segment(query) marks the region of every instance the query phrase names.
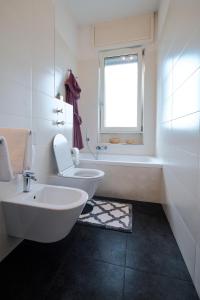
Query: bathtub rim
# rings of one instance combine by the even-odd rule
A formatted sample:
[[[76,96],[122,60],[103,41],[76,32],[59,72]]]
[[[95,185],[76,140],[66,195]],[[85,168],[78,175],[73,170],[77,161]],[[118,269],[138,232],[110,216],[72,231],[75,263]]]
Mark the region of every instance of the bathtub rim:
[[[149,168],[151,167],[158,168],[162,169],[163,167],[162,161],[158,158],[154,156],[135,156],[131,156],[127,155],[127,157],[133,158],[134,157],[143,157],[152,159],[152,161],[126,161],[122,159],[123,160],[112,160],[112,156],[110,154],[110,160],[106,160],[102,159],[96,160],[93,158],[84,157],[85,152],[80,155],[80,163],[87,164],[103,165],[112,166],[116,165],[120,166],[131,167],[135,166],[136,167],[141,167],[145,168],[145,167]],[[119,155],[118,155],[119,157],[121,156]]]

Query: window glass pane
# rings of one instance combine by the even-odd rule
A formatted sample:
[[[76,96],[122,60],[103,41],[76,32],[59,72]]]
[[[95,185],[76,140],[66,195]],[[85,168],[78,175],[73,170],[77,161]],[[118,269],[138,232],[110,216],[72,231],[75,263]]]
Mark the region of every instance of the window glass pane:
[[[104,96],[104,127],[137,127],[137,109],[138,87],[138,62],[137,55],[127,55],[125,56],[121,56],[109,58],[106,58],[104,62],[105,93]]]

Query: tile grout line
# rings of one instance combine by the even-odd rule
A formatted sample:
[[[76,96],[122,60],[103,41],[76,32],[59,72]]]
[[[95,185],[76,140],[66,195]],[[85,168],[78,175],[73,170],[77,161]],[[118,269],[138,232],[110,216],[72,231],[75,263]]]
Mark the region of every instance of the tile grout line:
[[[125,265],[121,264],[122,265],[114,263],[103,260],[104,259],[93,258],[93,261],[99,262],[107,264],[114,266],[121,267],[122,268],[127,267]]]
[[[135,268],[129,266],[125,266],[126,269],[129,269],[140,273],[144,273],[150,275],[164,277],[175,280],[181,281],[190,284],[188,285],[193,285],[193,282],[188,280],[186,280],[176,277],[165,274],[157,273],[153,273],[149,271],[150,272],[146,271],[145,271]]]
[[[123,278],[123,282],[122,295],[122,299],[124,299],[125,295],[125,274],[126,268],[124,265],[124,271]]]
[[[124,269],[123,284],[122,295],[122,299],[124,299],[125,295],[125,283],[126,269],[127,252],[127,247],[128,249],[127,245],[128,247],[128,235],[126,235],[126,239],[125,254],[125,262]],[[132,229],[133,227],[133,216],[132,218]]]

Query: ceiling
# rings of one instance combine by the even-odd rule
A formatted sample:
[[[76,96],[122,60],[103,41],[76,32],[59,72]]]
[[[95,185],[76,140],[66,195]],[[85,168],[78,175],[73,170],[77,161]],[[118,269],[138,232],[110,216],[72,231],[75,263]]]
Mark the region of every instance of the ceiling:
[[[99,22],[121,18],[129,16],[142,14],[157,11],[161,0],[66,0],[68,9],[75,19],[78,24],[91,24]]]

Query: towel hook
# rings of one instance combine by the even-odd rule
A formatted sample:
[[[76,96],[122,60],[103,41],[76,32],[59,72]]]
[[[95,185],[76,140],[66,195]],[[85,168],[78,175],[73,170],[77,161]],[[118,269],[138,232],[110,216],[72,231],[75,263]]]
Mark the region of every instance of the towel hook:
[[[67,73],[68,72],[72,73],[72,69],[67,69]],[[73,76],[77,79],[78,79],[78,76]]]

